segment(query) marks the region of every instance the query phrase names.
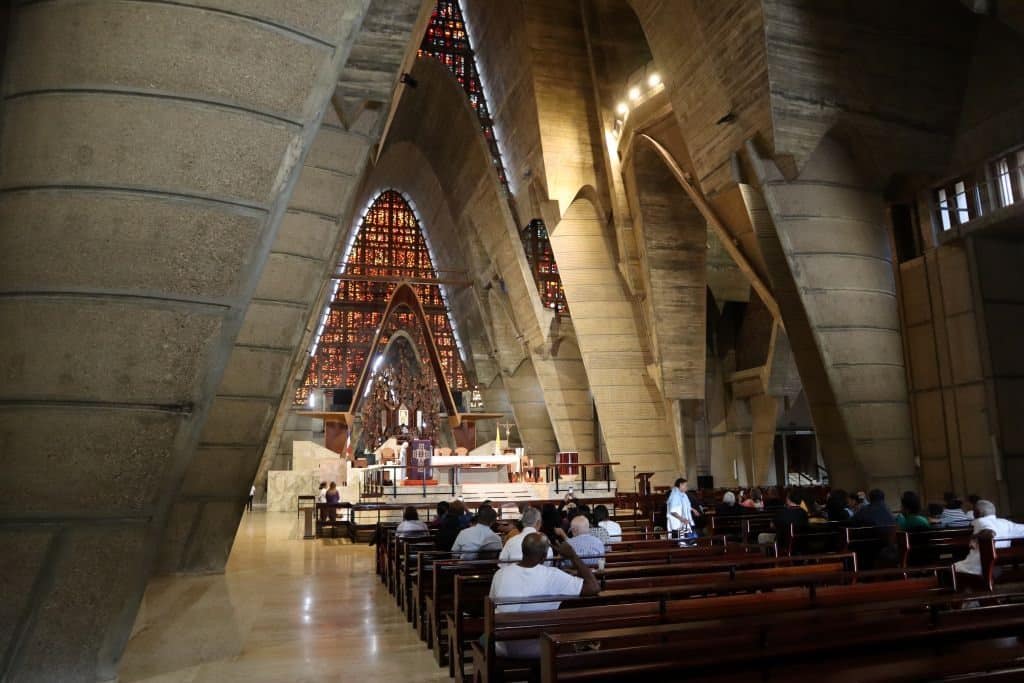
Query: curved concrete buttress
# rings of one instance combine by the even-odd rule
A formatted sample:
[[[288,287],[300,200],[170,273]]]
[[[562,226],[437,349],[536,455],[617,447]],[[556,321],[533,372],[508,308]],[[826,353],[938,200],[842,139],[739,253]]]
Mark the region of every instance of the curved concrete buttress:
[[[297,365],[303,368],[305,321],[320,314],[314,307],[325,282],[335,270],[341,224],[352,212],[355,195],[387,112],[380,106],[350,120],[348,128],[323,122],[313,138],[233,348],[230,354],[207,422],[172,509],[157,568],[162,572],[206,572],[223,570],[274,420],[282,404],[291,405],[293,384],[289,381]],[[378,103],[389,101],[422,4],[419,0],[374,0],[362,20],[349,57],[338,79],[334,97],[365,98]]]
[[[164,531],[169,508],[191,458],[307,149],[369,3],[210,0],[203,4],[87,1],[21,3],[13,9],[5,70],[0,153],[0,327],[0,445],[6,470],[0,482],[0,574],[4,579],[0,624],[0,678],[12,681],[90,681],[112,680]]]
[[[625,489],[631,485],[634,464],[641,471],[655,471],[658,485],[668,483],[683,470],[673,441],[662,395],[646,371],[645,342],[641,339],[633,303],[626,295],[625,288],[611,254],[601,215],[592,201],[582,191],[568,208],[559,224],[549,231],[576,331],[583,363],[597,410],[609,460],[621,464],[615,468],[619,485]]]

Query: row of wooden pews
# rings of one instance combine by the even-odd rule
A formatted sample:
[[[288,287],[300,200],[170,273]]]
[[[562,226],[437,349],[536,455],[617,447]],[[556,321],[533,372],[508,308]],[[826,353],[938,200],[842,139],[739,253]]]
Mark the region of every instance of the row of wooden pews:
[[[929,532],[893,537],[900,550],[900,568],[864,571],[858,563],[858,532],[843,532],[834,552],[777,554],[775,547],[728,540],[725,534],[702,538],[696,547],[679,547],[678,541],[655,538],[649,527],[623,523],[624,542],[609,547],[603,569],[595,571],[602,591],[595,597],[560,599],[561,609],[542,612],[496,612],[504,602],[549,602],[552,598],[494,602],[488,595],[497,560],[464,561],[437,550],[430,534],[398,538],[393,527],[378,529],[378,573],[421,638],[456,681],[545,680],[622,680],[639,673],[647,680],[716,679],[724,662],[730,674],[745,674],[766,680],[790,676],[821,657],[851,680],[961,676],[991,670],[997,678],[1024,665],[1024,646],[1017,635],[1024,630],[1024,589],[1002,584],[997,592],[963,595],[951,564],[971,540],[961,532]],[[1024,562],[1024,547],[988,548],[982,540],[982,555],[994,578],[1015,576]],[[528,660],[499,657],[494,648],[496,641],[541,640],[541,658]]]
[[[1019,636],[1024,626],[1024,592],[1008,592],[965,599],[926,580],[915,579],[799,592],[795,597],[774,591],[759,599],[754,596],[707,598],[688,603],[705,603],[703,608],[672,613],[655,625],[632,625],[623,620],[593,621],[585,628],[558,629],[548,624],[542,634],[538,678],[546,683],[577,680],[608,681],[643,675],[645,680],[718,680],[724,667],[730,676],[763,680],[792,680],[807,676],[829,681],[894,680],[955,680],[960,679],[1019,680],[1024,668],[1024,645]],[[506,620],[496,619],[494,629],[500,632]]]

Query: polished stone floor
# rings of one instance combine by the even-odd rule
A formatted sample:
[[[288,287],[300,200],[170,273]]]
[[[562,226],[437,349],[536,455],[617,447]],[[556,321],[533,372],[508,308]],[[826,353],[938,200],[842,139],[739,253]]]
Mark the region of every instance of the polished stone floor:
[[[120,668],[120,683],[307,682],[376,680],[381,681],[449,681],[446,670],[437,664],[375,575],[373,548],[340,540],[302,541],[296,514],[257,511],[243,517],[225,575],[157,578],[150,583]]]

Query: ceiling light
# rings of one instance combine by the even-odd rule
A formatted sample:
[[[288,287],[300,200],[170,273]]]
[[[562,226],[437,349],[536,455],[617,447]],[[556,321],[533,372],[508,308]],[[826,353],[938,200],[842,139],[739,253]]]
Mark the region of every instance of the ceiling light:
[[[661,84],[661,79],[660,74],[656,73],[651,73],[648,78],[648,85],[653,88]]]
[[[616,109],[617,114],[621,116],[625,116],[628,112],[629,108],[626,102],[622,101],[617,104]]]
[[[639,99],[641,93],[639,87],[633,86],[635,87],[630,88],[628,92],[628,96],[629,100],[634,101]]]

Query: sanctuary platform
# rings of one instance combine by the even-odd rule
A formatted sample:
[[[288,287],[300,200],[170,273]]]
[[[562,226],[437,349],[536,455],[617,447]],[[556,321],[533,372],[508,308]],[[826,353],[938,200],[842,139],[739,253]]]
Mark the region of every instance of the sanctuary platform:
[[[433,506],[443,500],[461,499],[470,503],[488,500],[507,502],[563,499],[570,490],[577,499],[614,498],[617,488],[612,469],[616,463],[550,464],[530,468],[525,477],[512,476],[519,481],[510,481],[509,472],[520,476],[520,455],[472,455],[432,456],[430,483],[405,480],[407,466],[403,464],[354,467],[336,453],[310,442],[295,441],[292,470],[269,471],[267,510],[278,512],[298,510],[299,497],[316,496],[320,481],[337,482],[342,502],[354,505],[364,504]]]

